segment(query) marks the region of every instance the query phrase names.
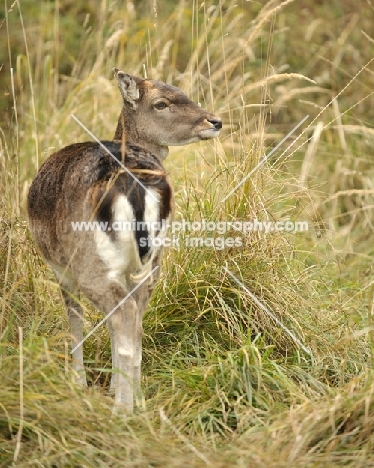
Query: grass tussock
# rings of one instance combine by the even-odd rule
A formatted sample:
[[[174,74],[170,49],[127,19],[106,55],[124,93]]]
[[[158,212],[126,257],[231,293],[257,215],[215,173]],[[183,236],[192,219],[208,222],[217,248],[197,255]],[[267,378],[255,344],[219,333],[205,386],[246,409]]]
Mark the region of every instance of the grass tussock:
[[[301,0],[251,2],[168,2],[98,2],[43,2],[37,7],[28,2],[6,3],[0,22],[0,37],[9,50],[0,51],[0,81],[5,90],[0,103],[0,466],[165,467],[289,467],[374,466],[373,439],[374,428],[372,231],[373,221],[372,105],[373,73],[371,29],[374,13],[371,2],[305,2]],[[172,149],[166,163],[176,191],[176,220],[223,223],[308,221],[309,229],[303,232],[272,231],[179,232],[179,246],[166,250],[161,278],[144,321],[143,392],[133,417],[113,413],[109,386],[111,372],[109,336],[103,327],[83,344],[90,388],[77,387],[70,363],[68,326],[57,284],[36,249],[28,231],[25,204],[28,188],[40,165],[53,151],[70,143],[90,139],[71,117],[74,113],[100,140],[112,138],[121,105],[111,70],[115,66],[134,74],[160,79],[181,87],[195,100],[223,117],[224,127],[220,140]],[[83,299],[87,334],[103,317]],[[211,245],[212,238],[240,238],[240,246]],[[190,247],[189,238],[202,237],[209,245]],[[268,159],[241,184],[242,180],[274,149]],[[305,117],[304,123],[292,134],[292,130]]]

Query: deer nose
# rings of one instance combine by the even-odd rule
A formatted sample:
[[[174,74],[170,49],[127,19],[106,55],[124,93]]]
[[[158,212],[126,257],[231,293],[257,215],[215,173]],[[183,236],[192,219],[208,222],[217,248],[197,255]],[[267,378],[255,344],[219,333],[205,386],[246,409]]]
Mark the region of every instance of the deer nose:
[[[207,121],[213,125],[216,130],[220,130],[222,127],[222,120],[217,118],[212,118],[214,119],[207,119]]]

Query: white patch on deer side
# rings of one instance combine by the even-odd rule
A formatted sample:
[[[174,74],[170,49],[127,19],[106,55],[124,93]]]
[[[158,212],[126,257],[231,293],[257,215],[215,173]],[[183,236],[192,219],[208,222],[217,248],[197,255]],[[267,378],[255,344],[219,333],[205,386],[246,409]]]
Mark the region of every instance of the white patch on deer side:
[[[95,231],[95,238],[98,254],[108,268],[108,277],[111,278],[123,279],[128,276],[132,271],[137,271],[141,266],[134,230],[128,228],[124,229],[121,227],[128,226],[134,221],[134,212],[132,207],[125,195],[119,195],[112,206],[113,217],[112,215],[112,226],[117,226],[115,233],[115,240],[112,240],[110,232],[99,231]]]

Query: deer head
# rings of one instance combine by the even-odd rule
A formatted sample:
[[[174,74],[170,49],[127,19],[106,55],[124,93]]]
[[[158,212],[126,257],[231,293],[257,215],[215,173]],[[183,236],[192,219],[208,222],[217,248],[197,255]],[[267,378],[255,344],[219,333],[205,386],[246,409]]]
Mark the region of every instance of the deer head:
[[[127,141],[134,144],[138,144],[162,159],[168,155],[168,146],[180,146],[203,140],[214,138],[218,136],[222,127],[222,120],[215,115],[203,109],[189,99],[185,93],[178,88],[156,80],[144,79],[128,74],[115,68],[114,74],[123,98],[123,107],[115,133],[114,140],[121,140],[124,126]]]

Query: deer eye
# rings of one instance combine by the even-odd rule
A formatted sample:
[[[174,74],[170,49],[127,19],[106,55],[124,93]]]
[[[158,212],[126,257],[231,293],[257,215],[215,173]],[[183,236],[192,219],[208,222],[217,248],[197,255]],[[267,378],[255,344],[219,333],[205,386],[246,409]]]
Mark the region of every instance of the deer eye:
[[[155,109],[160,110],[162,110],[169,106],[164,102],[159,102],[154,105]]]

